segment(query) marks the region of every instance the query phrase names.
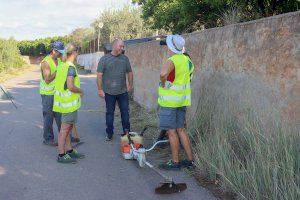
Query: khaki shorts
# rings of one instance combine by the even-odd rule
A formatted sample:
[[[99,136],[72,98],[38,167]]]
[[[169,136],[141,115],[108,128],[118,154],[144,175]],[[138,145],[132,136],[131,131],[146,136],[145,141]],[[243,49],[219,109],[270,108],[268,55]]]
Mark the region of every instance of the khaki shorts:
[[[61,119],[62,123],[73,124],[75,124],[77,121],[77,111],[73,111],[75,112],[67,113],[63,113]]]

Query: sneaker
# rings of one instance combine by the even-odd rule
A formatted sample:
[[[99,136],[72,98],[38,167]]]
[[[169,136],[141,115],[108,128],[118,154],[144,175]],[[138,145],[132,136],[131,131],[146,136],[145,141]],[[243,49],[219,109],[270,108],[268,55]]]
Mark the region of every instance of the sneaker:
[[[45,145],[54,146],[58,146],[58,143],[53,140],[44,140],[43,143]]]
[[[76,159],[72,158],[67,154],[65,154],[65,155],[61,157],[62,156],[58,156],[57,161],[57,162],[67,164],[71,163],[74,164],[76,163]]]
[[[71,137],[71,141],[72,143],[76,143],[80,142],[80,138]]]
[[[72,149],[74,150],[70,153],[66,153],[73,159],[81,159],[85,157],[85,155],[80,153],[75,149]]]
[[[169,170],[179,170],[181,169],[181,165],[178,163],[176,163],[171,160],[170,160],[166,163],[161,164],[157,167],[160,169]]]
[[[187,168],[195,168],[195,164],[193,160],[188,160],[186,159],[179,162],[179,163],[182,167]]]
[[[112,140],[112,136],[106,136],[106,140],[105,138],[106,141],[111,141]]]

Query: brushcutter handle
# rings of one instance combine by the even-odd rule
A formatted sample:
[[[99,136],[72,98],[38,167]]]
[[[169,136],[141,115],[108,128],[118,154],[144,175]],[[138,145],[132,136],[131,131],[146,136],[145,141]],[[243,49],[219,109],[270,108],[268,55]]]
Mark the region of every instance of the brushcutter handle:
[[[127,132],[126,134],[130,145],[133,144],[134,144],[134,143],[131,138],[129,133]]]
[[[170,141],[168,140],[162,140],[158,141],[152,145],[153,146],[148,149],[146,149],[146,152],[153,150],[156,146],[157,145],[161,143],[167,143]]]
[[[144,128],[139,135],[142,136],[143,136],[144,132],[149,128],[147,126],[145,127]]]

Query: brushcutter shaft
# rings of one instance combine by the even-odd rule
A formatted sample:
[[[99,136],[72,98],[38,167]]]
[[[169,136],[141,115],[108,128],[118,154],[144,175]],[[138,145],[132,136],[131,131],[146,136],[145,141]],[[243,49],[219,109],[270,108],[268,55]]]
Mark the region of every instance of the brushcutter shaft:
[[[145,164],[150,168],[156,172],[158,174],[165,179],[165,182],[172,183],[173,181],[172,177],[169,177],[163,174],[158,170],[151,164],[149,162],[145,161]]]

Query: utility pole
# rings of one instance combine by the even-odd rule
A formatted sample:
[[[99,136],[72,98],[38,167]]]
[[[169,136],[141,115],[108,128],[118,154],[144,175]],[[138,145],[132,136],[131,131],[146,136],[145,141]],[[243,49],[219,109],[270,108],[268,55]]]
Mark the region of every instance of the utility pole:
[[[98,38],[97,51],[99,51],[100,43],[100,31],[104,24],[101,22],[100,22],[97,24],[98,28]]]

